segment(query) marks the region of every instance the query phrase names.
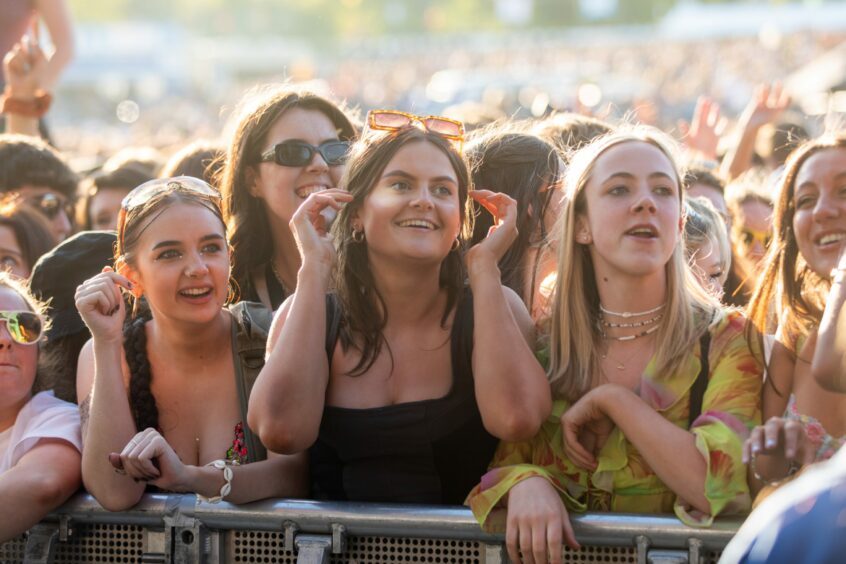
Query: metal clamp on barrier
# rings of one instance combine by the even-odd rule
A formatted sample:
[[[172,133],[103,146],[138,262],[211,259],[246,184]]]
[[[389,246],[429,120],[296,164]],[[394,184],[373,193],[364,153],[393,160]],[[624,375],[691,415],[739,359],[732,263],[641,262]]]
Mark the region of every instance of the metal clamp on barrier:
[[[330,554],[343,554],[346,550],[346,528],[340,524],[334,523],[331,525],[332,535],[319,535],[303,534],[297,535],[294,542],[297,552],[297,564],[329,564]]]

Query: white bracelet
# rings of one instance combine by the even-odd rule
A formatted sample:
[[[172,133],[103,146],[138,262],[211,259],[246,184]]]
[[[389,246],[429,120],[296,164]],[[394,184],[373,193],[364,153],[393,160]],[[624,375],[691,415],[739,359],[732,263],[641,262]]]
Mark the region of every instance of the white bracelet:
[[[220,490],[219,495],[209,498],[199,494],[196,494],[200,500],[207,503],[215,504],[221,502],[231,491],[231,484],[233,477],[233,471],[226,461],[221,459],[218,459],[207,464],[206,466],[210,466],[222,470],[225,482]]]

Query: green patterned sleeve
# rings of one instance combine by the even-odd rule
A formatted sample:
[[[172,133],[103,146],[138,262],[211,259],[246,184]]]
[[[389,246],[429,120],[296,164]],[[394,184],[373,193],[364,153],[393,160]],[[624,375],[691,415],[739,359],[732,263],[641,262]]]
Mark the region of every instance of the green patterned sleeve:
[[[551,483],[562,495],[566,502],[570,501],[575,502],[567,492],[562,481],[561,473],[558,469],[558,462],[563,454],[561,447],[556,444],[556,436],[560,440],[560,425],[559,418],[564,408],[564,402],[556,401],[552,413],[537,435],[530,441],[512,443],[501,442],[489,467],[490,469],[481,479],[480,483],[471,491],[465,502],[470,507],[483,529],[489,532],[503,532],[505,520],[493,518],[491,513],[494,508],[503,506],[502,500],[515,484],[532,477],[542,477]]]
[[[675,514],[687,524],[694,526],[710,526],[717,515],[749,512],[751,504],[746,467],[742,462],[742,446],[751,429],[761,421],[761,396],[762,368],[751,349],[745,333],[745,318],[737,313],[730,313],[713,332],[710,359],[711,372],[708,386],[703,399],[702,414],[692,423],[691,432],[696,436],[696,446],[706,460],[707,470],[705,485],[705,495],[710,505],[710,511],[707,515],[679,499],[675,504]]]

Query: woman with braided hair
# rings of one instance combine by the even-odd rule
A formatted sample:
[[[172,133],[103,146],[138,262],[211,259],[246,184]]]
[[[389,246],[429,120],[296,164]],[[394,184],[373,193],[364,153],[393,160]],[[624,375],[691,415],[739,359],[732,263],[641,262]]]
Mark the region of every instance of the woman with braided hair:
[[[86,487],[107,510],[123,510],[138,502],[148,484],[164,490],[196,493],[208,501],[246,502],[267,497],[294,496],[305,490],[301,457],[268,455],[246,425],[246,400],[262,354],[270,313],[262,307],[244,303],[224,308],[229,296],[229,250],[218,193],[202,181],[186,177],[150,181],[133,190],[121,203],[114,271],[109,267],[77,288],[76,306],[93,336],[80,355],[77,385],[83,424],[83,480]],[[126,308],[122,291],[134,297],[133,317],[125,324]],[[143,295],[149,310],[139,314],[138,299]]]

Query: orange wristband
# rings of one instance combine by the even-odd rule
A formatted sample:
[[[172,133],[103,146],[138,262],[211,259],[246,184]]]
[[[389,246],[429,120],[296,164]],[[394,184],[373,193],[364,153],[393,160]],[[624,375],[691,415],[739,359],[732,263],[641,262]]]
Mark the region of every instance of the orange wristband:
[[[28,100],[24,99],[11,97],[8,93],[4,94],[0,100],[0,113],[5,114],[13,114],[31,118],[40,118],[44,116],[50,108],[52,101],[52,94],[38,90],[34,98]]]

